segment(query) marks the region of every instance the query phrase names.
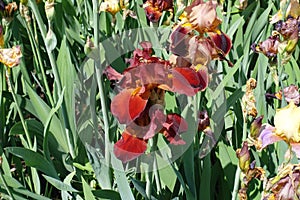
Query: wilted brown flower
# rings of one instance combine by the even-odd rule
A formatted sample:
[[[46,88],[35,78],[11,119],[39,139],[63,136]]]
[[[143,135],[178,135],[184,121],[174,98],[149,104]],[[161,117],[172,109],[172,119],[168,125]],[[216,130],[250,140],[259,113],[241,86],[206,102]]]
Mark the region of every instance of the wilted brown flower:
[[[3,21],[4,22],[7,24],[12,21],[13,17],[13,14],[17,11],[18,7],[16,3],[17,2],[11,2],[13,3],[9,3],[6,5],[5,6],[4,10],[1,9],[1,10]]]
[[[242,107],[244,115],[244,116],[249,115],[253,116],[251,117],[256,117],[257,115],[257,110],[255,104],[256,101],[254,96],[253,91],[256,87],[256,80],[252,78],[251,78],[247,81],[246,86],[246,91],[242,99]]]
[[[263,196],[263,200],[271,200],[275,199],[290,200],[299,199],[300,197],[300,189],[299,185],[300,181],[300,164],[289,164],[279,170],[278,174],[274,177],[268,180]]]
[[[21,46],[14,46],[13,48],[5,49],[0,49],[0,62],[7,66],[11,68],[15,66],[19,65],[20,61],[21,56],[22,58],[22,53],[20,47]]]

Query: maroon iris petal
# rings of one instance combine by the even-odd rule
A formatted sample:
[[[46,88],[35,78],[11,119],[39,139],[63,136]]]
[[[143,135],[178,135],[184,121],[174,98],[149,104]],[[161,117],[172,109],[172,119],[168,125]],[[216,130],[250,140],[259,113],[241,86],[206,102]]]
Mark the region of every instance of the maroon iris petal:
[[[185,94],[189,96],[193,96],[194,94],[200,90],[204,90],[208,85],[208,74],[206,69],[200,69],[197,73],[194,69],[190,68],[181,68],[177,67],[179,68],[174,68],[173,73],[173,85],[174,91],[180,93]]]
[[[113,68],[110,66],[108,66],[103,72],[107,77],[110,81],[115,80],[117,81],[122,79],[123,75],[118,72]]]
[[[124,133],[123,131],[122,137],[114,146],[114,152],[115,156],[119,159],[124,163],[128,162],[138,157],[146,151],[147,147],[147,142],[144,140],[131,135],[125,131]]]
[[[221,32],[221,34],[215,33],[210,34],[210,37],[212,41],[213,41],[216,46],[216,47],[220,49],[224,55],[225,57],[228,54],[232,46],[232,44],[231,40],[228,35],[224,34],[226,33]]]
[[[148,101],[148,98],[142,98],[139,94],[133,95],[134,89],[127,89],[129,90],[124,90],[114,97],[114,98],[111,104],[111,111],[113,115],[117,117],[118,121],[122,124],[128,124],[138,117],[140,114],[145,108]]]

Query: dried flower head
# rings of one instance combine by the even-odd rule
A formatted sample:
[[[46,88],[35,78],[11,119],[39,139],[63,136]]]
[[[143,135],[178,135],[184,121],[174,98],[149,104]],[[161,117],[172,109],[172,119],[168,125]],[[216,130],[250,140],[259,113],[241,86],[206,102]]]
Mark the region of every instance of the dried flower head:
[[[251,117],[256,117],[257,115],[257,110],[255,105],[256,101],[254,96],[253,91],[256,87],[256,80],[252,78],[251,78],[247,81],[246,86],[246,91],[242,99],[242,105],[244,116],[249,115],[253,116]]]
[[[113,15],[114,15],[121,10],[121,7],[119,5],[119,1],[117,0],[105,0],[105,1],[101,3],[100,7],[100,11],[108,12],[112,14]]]
[[[14,47],[7,49],[0,49],[0,62],[1,62],[5,65],[11,68],[15,66],[19,65],[20,61],[20,59],[22,56],[22,55],[21,51],[20,46],[14,46]]]
[[[264,190],[263,196],[263,200],[268,200],[279,199],[290,200],[299,199],[300,197],[300,164],[289,164],[284,167],[280,169],[279,168],[278,174],[274,177],[268,180],[265,191]]]

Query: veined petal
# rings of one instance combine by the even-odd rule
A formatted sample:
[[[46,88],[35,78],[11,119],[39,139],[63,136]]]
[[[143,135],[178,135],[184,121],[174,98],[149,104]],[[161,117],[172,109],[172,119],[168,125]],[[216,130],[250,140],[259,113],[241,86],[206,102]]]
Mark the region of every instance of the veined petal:
[[[176,70],[175,70],[176,68],[175,67],[172,71],[172,91],[180,93],[180,94],[184,94],[188,96],[192,96],[196,94],[195,90],[194,89],[190,84],[188,80],[182,74]]]
[[[180,68],[178,67],[173,69],[173,88],[175,92],[177,92],[191,96],[193,95],[200,90],[204,90],[208,85],[208,75],[207,71],[204,66],[203,67],[199,67],[199,69],[185,68]]]
[[[288,106],[285,107],[280,109],[277,109],[276,113],[274,117],[274,124],[276,128],[276,133],[287,140],[287,142],[300,142],[300,108],[295,105],[293,101],[291,101]]]
[[[188,49],[189,41],[191,38],[192,37],[188,34],[191,30],[190,28],[179,25],[173,31],[170,36],[171,45],[170,46],[170,51],[174,54],[180,56],[186,56],[188,53]]]
[[[136,137],[130,134],[125,131],[124,133],[123,131],[122,137],[114,146],[114,152],[115,156],[119,159],[124,163],[128,162],[138,157],[146,151],[147,147],[147,142],[144,140]]]
[[[265,124],[260,134],[258,138],[258,140],[261,144],[261,149],[265,148],[265,147],[278,141],[282,140],[284,139],[275,134],[275,127],[271,126],[272,125]]]
[[[115,69],[110,66],[108,66],[103,72],[111,82],[111,80],[115,80],[117,81],[122,79],[123,75],[115,70]]]
[[[137,119],[128,125],[126,129],[128,130],[129,134],[131,134],[137,137],[142,139],[147,140],[151,138],[162,129],[163,125],[163,124],[166,120],[166,116],[163,112],[163,108],[161,105],[157,104],[155,105],[154,105],[149,108],[147,107],[140,115]]]
[[[226,33],[221,32],[220,34],[218,33],[210,33],[209,35],[211,39],[214,43],[216,47],[222,51],[224,57],[225,56],[229,53],[229,52],[231,48],[232,44],[231,40],[228,35],[224,34]]]
[[[300,143],[290,143],[291,146],[293,151],[294,151],[297,157],[300,158]]]
[[[203,2],[202,0],[196,0],[184,10],[187,12],[187,17],[189,18],[190,22],[195,28],[198,32],[202,33],[207,32],[214,32],[216,29],[221,23],[221,19],[218,18],[216,10],[217,3],[212,1]]]
[[[145,108],[148,101],[148,98],[142,97],[142,96],[138,94],[134,94],[135,90],[136,89],[129,89],[127,90],[125,89],[115,96],[111,104],[111,111],[113,115],[117,117],[118,121],[122,124],[128,124],[138,117],[140,114]]]

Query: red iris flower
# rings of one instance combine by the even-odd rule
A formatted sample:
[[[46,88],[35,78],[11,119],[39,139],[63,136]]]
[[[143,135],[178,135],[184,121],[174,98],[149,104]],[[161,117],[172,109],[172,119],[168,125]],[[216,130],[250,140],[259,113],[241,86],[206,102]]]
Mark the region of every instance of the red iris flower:
[[[146,13],[147,18],[152,22],[157,22],[160,18],[162,14],[163,11],[172,10],[173,5],[173,1],[171,0],[147,0],[143,6]]]
[[[171,114],[165,115],[163,111],[164,107],[164,97],[165,91],[170,91],[192,96],[197,92],[206,88],[208,83],[208,76],[206,70],[197,70],[190,68],[172,67],[169,62],[158,58],[151,55],[152,51],[150,42],[144,42],[140,44],[144,49],[136,49],[133,54],[133,58],[128,60],[130,66],[121,75],[110,67],[106,69],[107,77],[113,80],[118,80],[117,87],[121,88],[121,92],[114,97],[111,104],[111,111],[121,124],[126,124],[126,130],[123,132],[122,137],[114,146],[114,152],[117,158],[125,162],[132,160],[145,152],[147,148],[147,140],[155,136],[158,132],[163,133],[169,142],[176,145],[186,143],[180,138],[180,133],[187,131],[187,122],[177,114]]]

